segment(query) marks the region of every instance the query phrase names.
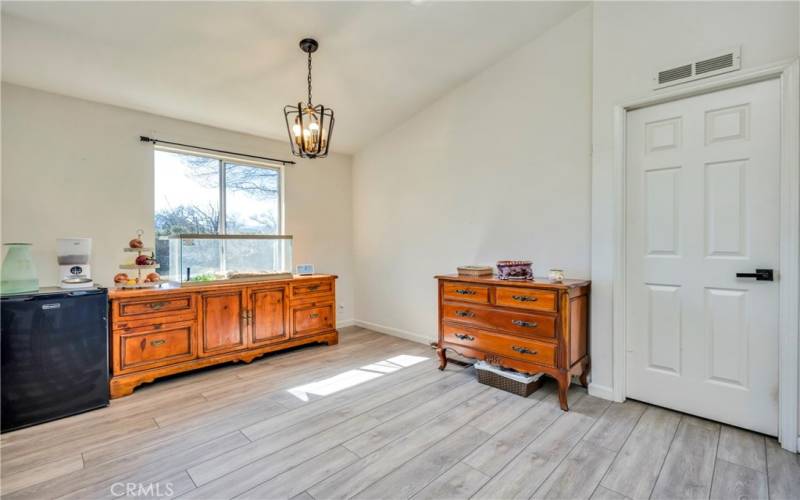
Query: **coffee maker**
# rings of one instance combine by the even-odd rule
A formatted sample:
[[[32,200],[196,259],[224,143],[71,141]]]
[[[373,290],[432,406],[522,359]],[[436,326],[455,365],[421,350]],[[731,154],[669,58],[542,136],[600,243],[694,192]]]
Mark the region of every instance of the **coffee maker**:
[[[89,261],[91,254],[91,248],[92,240],[89,238],[61,238],[57,240],[57,256],[59,267],[59,286],[66,289],[79,288],[90,288],[94,286],[91,276]]]

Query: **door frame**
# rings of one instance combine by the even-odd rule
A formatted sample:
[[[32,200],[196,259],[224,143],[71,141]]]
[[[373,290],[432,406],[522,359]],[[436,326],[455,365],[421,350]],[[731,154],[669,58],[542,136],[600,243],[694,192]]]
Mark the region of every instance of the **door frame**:
[[[620,104],[614,107],[613,212],[612,335],[612,393],[614,401],[624,401],[626,397],[626,349],[627,333],[626,276],[627,212],[626,201],[627,113],[637,109],[772,79],[780,79],[781,107],[780,193],[779,326],[779,364],[778,439],[784,449],[795,453],[800,449],[798,395],[800,370],[798,366],[800,339],[798,308],[800,301],[800,94],[800,58],[745,71],[730,73]]]

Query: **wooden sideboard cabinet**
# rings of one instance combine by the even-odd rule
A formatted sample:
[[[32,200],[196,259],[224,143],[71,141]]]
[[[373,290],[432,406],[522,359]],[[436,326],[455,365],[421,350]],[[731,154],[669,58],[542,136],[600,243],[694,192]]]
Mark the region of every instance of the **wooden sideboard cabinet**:
[[[248,362],[266,353],[299,345],[320,342],[332,345],[338,342],[335,311],[335,275],[313,275],[273,281],[173,285],[166,288],[135,290],[111,290],[110,297],[111,398],[128,395],[139,385],[164,376],[230,361]]]
[[[579,376],[581,384],[586,386],[590,365],[588,327],[590,282],[581,280],[566,280],[560,284],[546,281],[508,281],[490,277],[466,277],[455,275],[436,276],[439,284],[439,332],[437,353],[440,360],[440,369],[444,369],[447,363],[446,350],[450,349],[465,357],[484,360],[490,363],[527,373],[544,373],[557,380],[560,405],[563,410],[568,411],[567,392],[573,375]]]

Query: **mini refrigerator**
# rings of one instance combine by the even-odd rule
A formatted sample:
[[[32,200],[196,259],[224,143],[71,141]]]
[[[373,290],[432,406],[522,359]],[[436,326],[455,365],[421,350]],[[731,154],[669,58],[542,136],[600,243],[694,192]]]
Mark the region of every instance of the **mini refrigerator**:
[[[2,395],[2,432],[8,431],[64,417],[108,405],[109,399],[108,326],[108,289],[98,287],[84,290],[42,289],[37,292],[0,296],[0,313],[1,368],[0,391]]]

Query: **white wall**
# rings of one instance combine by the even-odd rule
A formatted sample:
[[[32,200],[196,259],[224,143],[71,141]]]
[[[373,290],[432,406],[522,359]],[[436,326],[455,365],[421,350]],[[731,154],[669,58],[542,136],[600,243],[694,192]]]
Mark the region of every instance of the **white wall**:
[[[592,388],[594,394],[610,396],[613,384],[612,369],[612,295],[611,282],[613,270],[612,240],[613,230],[613,190],[612,186],[613,128],[612,114],[614,105],[653,93],[651,78],[656,70],[733,46],[741,46],[742,68],[747,69],[800,56],[800,41],[798,37],[798,2],[749,2],[745,3],[699,2],[670,2],[624,3],[602,2],[595,5],[594,31],[593,164],[592,193]]]
[[[20,241],[32,243],[41,286],[57,283],[56,238],[68,236],[93,237],[93,273],[100,283],[109,284],[120,263],[126,258],[121,250],[140,227],[146,231],[146,244],[153,244],[154,188],[153,147],[139,141],[139,135],[150,135],[174,141],[258,155],[291,159],[287,143],[257,137],[3,83],[2,91],[2,242]],[[296,166],[285,167],[286,233],[294,235],[294,263],[315,263],[318,272],[338,274],[337,301],[344,309],[339,311],[339,322],[351,320],[353,310],[351,157],[343,155],[333,155],[323,160],[299,160]],[[273,110],[275,119],[280,119],[280,110]]]
[[[589,277],[590,197],[591,71],[592,16],[589,6],[460,86],[399,127],[359,152],[354,159],[354,209],[357,319],[362,325],[422,340],[435,340],[437,331],[435,274],[454,272],[458,264],[493,264],[500,259],[531,259],[539,276],[552,267],[564,268],[569,277]]]
[[[499,258],[531,258],[540,274],[549,267],[565,267],[571,276],[592,278],[592,393],[607,397],[612,395],[611,277],[613,272],[612,239],[613,192],[611,181],[614,104],[651,94],[653,73],[659,69],[733,46],[742,46],[742,67],[746,69],[799,56],[798,2],[598,2],[488,69],[357,154],[354,160],[354,204],[357,320],[384,331],[431,341],[436,330],[434,273],[451,272],[461,263],[492,263]],[[592,118],[592,168],[586,165],[586,117]]]

